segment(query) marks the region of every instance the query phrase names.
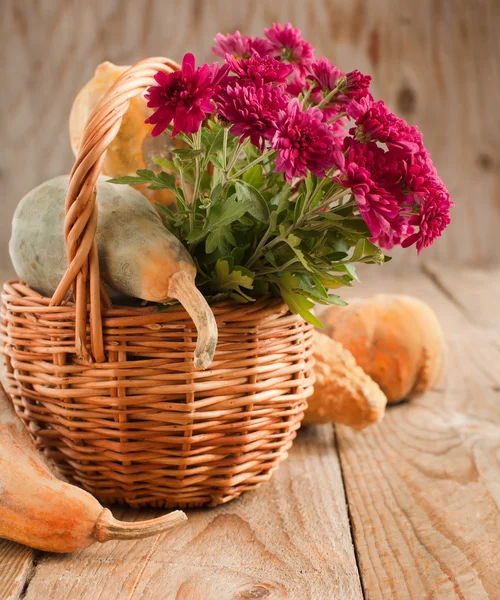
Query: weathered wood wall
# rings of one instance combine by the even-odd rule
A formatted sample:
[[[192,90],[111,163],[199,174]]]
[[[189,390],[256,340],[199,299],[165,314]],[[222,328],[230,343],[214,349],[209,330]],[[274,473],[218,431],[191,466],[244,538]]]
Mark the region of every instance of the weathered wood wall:
[[[455,201],[452,226],[425,256],[449,262],[491,263],[500,261],[496,232],[500,225],[500,35],[500,1],[494,0],[421,0],[414,2],[395,0],[202,0],[85,0],[1,0],[0,47],[1,94],[0,137],[2,141],[0,175],[3,186],[0,228],[0,269],[8,265],[7,247],[12,211],[24,193],[47,178],[69,171],[72,160],[66,122],[74,95],[92,74],[96,65],[105,59],[123,65],[150,55],[168,55],[179,60],[185,51],[192,51],[202,60],[211,60],[210,49],[214,33],[240,30],[257,35],[271,22],[291,20],[316,47],[318,54],[325,55],[346,71],[355,67],[374,75],[374,92],[402,116],[421,127],[436,164]],[[399,264],[415,264],[412,250],[398,256]]]

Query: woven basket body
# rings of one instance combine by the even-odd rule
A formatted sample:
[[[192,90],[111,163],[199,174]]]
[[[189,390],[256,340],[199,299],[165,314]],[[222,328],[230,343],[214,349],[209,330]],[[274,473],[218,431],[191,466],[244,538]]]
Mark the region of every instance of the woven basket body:
[[[97,213],[95,188],[109,144],[117,134],[130,100],[155,83],[154,76],[158,71],[171,72],[180,67],[168,59],[158,57],[141,61],[123,73],[92,111],[70,179],[66,203],[65,231],[68,268],[52,298],[46,298],[19,282],[5,284],[2,296],[1,349],[5,357],[7,390],[19,415],[29,429],[37,445],[69,480],[85,488],[105,503],[121,502],[136,506],[211,506],[227,501],[270,478],[272,470],[287,455],[306,408],[306,397],[312,393],[312,328],[299,317],[290,314],[281,300],[264,298],[251,304],[219,303],[212,307],[220,332],[214,363],[205,371],[196,371],[192,361],[198,333],[184,308],[174,306],[160,313],[156,307],[137,308],[112,306],[100,279],[96,239]]]
[[[7,368],[6,387],[18,414],[28,427],[38,448],[55,461],[61,472],[72,482],[82,486],[104,503],[122,502],[135,506],[183,507],[220,504],[269,479],[274,468],[285,458],[299,427],[312,385],[311,327],[276,300],[259,301],[249,306],[223,302],[213,307],[220,331],[215,360],[207,371],[195,371],[192,363],[197,334],[187,314],[179,306],[160,313],[156,308],[110,308],[103,313],[105,362],[89,364],[75,356],[75,306],[51,307],[48,301],[20,283],[5,284],[2,297],[2,347]]]

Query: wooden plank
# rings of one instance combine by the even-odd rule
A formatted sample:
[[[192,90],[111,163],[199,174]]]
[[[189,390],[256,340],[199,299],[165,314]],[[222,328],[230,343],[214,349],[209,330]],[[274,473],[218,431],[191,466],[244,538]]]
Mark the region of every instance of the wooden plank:
[[[210,50],[215,33],[238,30],[259,36],[274,21],[292,21],[315,46],[318,54],[326,56],[345,70],[357,68],[373,75],[374,94],[409,121],[419,125],[439,171],[449,187],[456,204],[451,227],[427,254],[443,261],[498,262],[499,185],[498,108],[500,104],[500,73],[497,67],[500,56],[500,3],[496,0],[422,0],[413,3],[396,0],[307,0],[272,2],[268,0],[182,0],[150,0],[141,3],[124,0],[56,0],[35,3],[31,0],[3,0],[0,33],[1,54],[15,59],[0,61],[0,80],[10,82],[3,89],[0,135],[5,150],[2,156],[1,175],[4,217],[0,223],[0,264],[9,265],[6,246],[10,233],[10,217],[17,203],[26,192],[46,179],[70,171],[72,160],[66,123],[74,96],[92,74],[97,64],[107,59],[122,65],[149,56],[167,53],[178,60],[187,51],[193,51],[200,61],[214,60]],[[415,259],[413,253],[397,253],[403,267]]]
[[[500,268],[479,269],[464,265],[444,266],[439,263],[431,262],[425,264],[425,271],[435,282],[461,309],[470,322],[481,326],[485,330],[496,334],[500,333]]]
[[[48,598],[52,600],[83,599],[129,600],[151,598],[166,600],[238,600],[254,598],[299,600],[362,599],[362,593],[352,544],[341,476],[331,427],[325,426],[304,431],[292,450],[290,458],[278,470],[271,481],[238,500],[212,510],[190,511],[188,524],[161,538],[130,542],[110,542],[101,546],[97,545],[72,555],[43,555],[27,590],[25,600]],[[146,513],[124,509],[118,512],[121,519],[149,518]]]
[[[380,277],[372,270],[370,284],[365,287],[365,294],[380,290],[414,294],[431,304],[441,321],[449,344],[448,376],[438,390],[427,394],[420,399],[389,408],[383,423],[356,434],[344,427],[338,427],[339,449],[363,583],[367,600],[441,598],[482,599],[499,597],[500,584],[500,398],[491,371],[498,371],[498,351],[481,330],[466,318],[460,308],[463,298],[452,301],[423,275],[402,278]]]
[[[16,600],[20,597],[26,582],[33,568],[33,563],[34,551],[28,547],[12,542],[5,540],[0,540],[0,600]]]

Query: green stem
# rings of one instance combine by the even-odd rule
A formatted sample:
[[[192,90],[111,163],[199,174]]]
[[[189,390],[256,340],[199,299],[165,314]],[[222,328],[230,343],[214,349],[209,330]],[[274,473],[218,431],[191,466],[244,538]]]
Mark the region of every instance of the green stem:
[[[260,270],[257,276],[258,277],[261,275],[266,275],[277,272],[281,272],[283,271],[294,264],[299,263],[298,259],[297,260],[296,256],[280,267],[278,268]]]
[[[274,151],[273,149],[270,149],[255,159],[250,163],[243,168],[241,169],[233,175],[233,179],[237,179],[248,170],[252,167],[256,165],[264,160],[270,156]]]
[[[339,89],[337,86],[332,90],[331,90],[317,106],[317,108],[321,109],[331,101],[339,91]]]
[[[226,168],[225,171],[225,177],[227,181],[228,177],[228,176],[236,161],[241,150],[242,145],[239,143],[237,143],[229,159],[229,163]]]
[[[326,177],[320,181],[306,198],[304,204],[302,212],[297,221],[294,225],[293,224],[287,234],[289,234],[293,228],[300,226],[304,221],[306,217],[309,213],[309,208],[311,203],[317,195],[321,190],[327,181]]]
[[[200,167],[200,157],[196,155],[195,162],[195,181],[191,205],[191,209],[189,217],[191,230],[193,230],[195,225],[195,220],[196,202],[199,191],[200,184],[201,180]],[[194,138],[194,149],[201,149],[201,128],[196,134]]]
[[[309,89],[307,89],[302,99],[303,106],[304,105],[305,105],[309,98],[310,94],[312,90],[312,86],[310,86]]]
[[[227,127],[225,127],[223,133],[223,164],[224,170],[226,169],[227,159],[227,144],[229,131]]]
[[[269,226],[265,233],[261,239],[254,252],[247,263],[247,268],[250,268],[256,261],[259,257],[263,248],[272,232]]]

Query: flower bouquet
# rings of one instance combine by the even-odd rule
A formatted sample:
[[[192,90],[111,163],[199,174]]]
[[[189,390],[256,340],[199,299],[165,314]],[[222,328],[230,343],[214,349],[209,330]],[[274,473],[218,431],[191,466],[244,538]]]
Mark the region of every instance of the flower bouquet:
[[[155,111],[146,122],[154,125],[152,136],[167,135],[181,139],[185,147],[173,150],[169,157],[153,159],[162,171],[145,170],[111,181],[132,185],[145,184],[151,189],[171,189],[175,193],[176,210],[158,206],[167,226],[185,245],[198,267],[197,285],[206,297],[229,298],[242,303],[254,302],[257,297],[270,294],[283,297],[290,310],[316,326],[322,326],[310,310],[316,304],[342,304],[339,295],[329,292],[350,284],[356,278],[355,263],[383,264],[389,258],[383,253],[396,245],[415,246],[419,252],[434,241],[449,223],[450,198],[432,163],[419,131],[392,113],[382,101],[375,101],[370,92],[370,77],[356,70],[345,74],[325,58],[316,59],[311,45],[302,39],[300,31],[289,23],[266,29],[264,38],[217,34],[213,51],[224,59],[223,64],[196,66],[193,54],[185,54],[181,70],[168,74],[159,71],[147,93],[148,106]]]

